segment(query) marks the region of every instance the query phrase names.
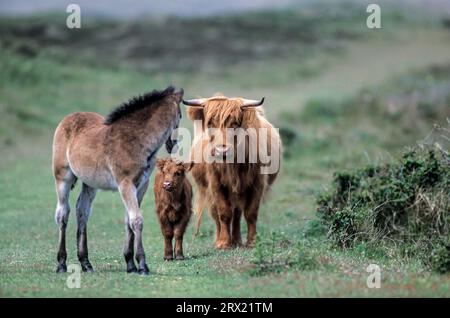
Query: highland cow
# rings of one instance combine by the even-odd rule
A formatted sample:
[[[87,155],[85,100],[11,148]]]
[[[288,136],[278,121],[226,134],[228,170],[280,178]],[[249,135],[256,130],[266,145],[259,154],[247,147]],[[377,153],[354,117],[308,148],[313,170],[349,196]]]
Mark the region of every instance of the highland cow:
[[[191,158],[194,162],[192,173],[198,189],[198,195],[196,195],[195,212],[197,216],[197,232],[200,225],[201,215],[206,205],[216,224],[216,233],[215,248],[222,249],[242,245],[240,223],[242,213],[247,223],[247,246],[252,247],[255,241],[257,219],[261,202],[276,178],[279,170],[281,147],[281,140],[277,131],[265,117],[261,106],[264,100],[250,100],[242,98],[228,98],[220,95],[214,97],[182,101],[188,106],[187,111],[188,116],[191,120],[201,122],[201,136],[195,140],[191,152]],[[229,138],[228,131],[244,130],[247,135],[241,144],[236,138]],[[269,161],[263,162],[259,156],[263,148],[269,151]],[[205,154],[218,161],[198,161],[197,154]],[[276,170],[272,169],[265,173],[261,172],[268,166],[274,166]],[[255,148],[252,154],[250,145]],[[239,147],[244,143],[244,149]],[[252,156],[256,152],[258,157]],[[267,132],[266,136],[261,132]]]

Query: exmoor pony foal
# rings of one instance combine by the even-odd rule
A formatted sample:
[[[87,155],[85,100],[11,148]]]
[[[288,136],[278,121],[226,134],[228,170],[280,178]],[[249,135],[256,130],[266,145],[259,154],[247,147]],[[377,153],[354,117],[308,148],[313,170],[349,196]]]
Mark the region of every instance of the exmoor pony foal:
[[[177,90],[173,86],[161,91],[156,91],[137,97],[113,110],[106,119],[99,114],[88,112],[73,113],[65,117],[59,124],[55,132],[53,144],[53,171],[56,185],[57,201],[55,220],[59,227],[59,250],[57,256],[58,265],[57,272],[66,272],[66,257],[65,235],[69,214],[69,194],[78,178],[83,184],[76,205],[76,213],[78,226],[77,235],[77,254],[83,271],[93,271],[92,266],[88,259],[87,238],[87,224],[91,211],[91,206],[98,189],[119,191],[126,210],[125,217],[126,236],[124,254],[128,272],[150,273],[145,261],[145,255],[142,243],[142,231],[143,223],[140,205],[148,186],[149,178],[155,164],[157,152],[164,142],[169,153],[175,144],[171,138],[172,132],[178,126],[181,115],[179,104],[183,95],[183,89]],[[133,260],[134,253],[138,265],[138,269]]]
[[[164,260],[173,260],[173,247],[172,242],[174,236],[175,238],[175,256],[176,260],[183,260],[184,258],[182,245],[184,233],[192,213],[192,188],[187,178],[186,174],[190,169],[192,165],[191,163],[176,162],[170,159],[158,159],[156,164],[158,171],[155,177],[154,191],[156,207],[156,211],[164,239]]]

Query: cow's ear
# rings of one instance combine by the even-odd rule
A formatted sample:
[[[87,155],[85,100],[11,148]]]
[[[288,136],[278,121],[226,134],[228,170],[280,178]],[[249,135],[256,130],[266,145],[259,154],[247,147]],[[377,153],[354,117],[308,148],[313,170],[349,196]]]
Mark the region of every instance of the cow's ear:
[[[192,160],[191,162],[187,162],[183,164],[185,171],[187,172],[191,170],[194,164],[194,163]]]
[[[204,120],[204,114],[203,107],[202,107],[190,106],[192,107],[187,107],[186,110],[188,118],[193,121],[198,120]]]
[[[166,160],[164,159],[157,159],[156,166],[158,170],[162,171],[164,167]]]

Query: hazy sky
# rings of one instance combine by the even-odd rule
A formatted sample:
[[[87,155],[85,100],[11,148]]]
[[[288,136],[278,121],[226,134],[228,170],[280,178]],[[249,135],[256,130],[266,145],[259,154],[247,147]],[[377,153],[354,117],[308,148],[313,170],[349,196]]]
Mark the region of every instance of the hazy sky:
[[[101,15],[125,18],[131,18],[143,15],[178,15],[182,16],[205,15],[236,12],[237,11],[288,6],[293,3],[308,2],[311,0],[279,0],[275,1],[267,0],[240,0],[236,1],[214,0],[120,0],[56,0],[0,0],[0,14],[27,14],[42,11],[60,11],[64,13],[68,4],[73,3],[80,5],[83,14],[90,15]]]
[[[192,16],[227,14],[249,10],[276,8],[302,4],[310,2],[327,2],[342,3],[351,1],[362,3],[376,3],[381,5],[384,3],[394,3],[400,7],[421,6],[424,10],[450,15],[450,0],[275,0],[158,0],[49,0],[0,0],[0,15],[9,15],[26,14],[49,11],[60,12],[64,13],[68,4],[73,3],[80,5],[83,14],[88,16],[99,15],[111,17],[128,19],[140,16],[165,15]]]

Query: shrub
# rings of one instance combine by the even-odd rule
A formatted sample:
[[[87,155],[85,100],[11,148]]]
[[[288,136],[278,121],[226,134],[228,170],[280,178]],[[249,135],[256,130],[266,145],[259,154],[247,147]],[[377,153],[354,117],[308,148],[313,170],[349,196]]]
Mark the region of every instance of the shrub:
[[[332,190],[321,194],[318,199],[318,211],[322,220],[328,229],[328,234],[337,245],[349,249],[362,242],[377,244],[393,242],[400,245],[405,254],[410,257],[420,257],[428,267],[441,272],[450,271],[450,158],[447,152],[437,147],[425,147],[412,149],[404,153],[401,159],[392,163],[376,166],[368,166],[349,172],[335,172]]]
[[[253,257],[251,261],[252,266],[251,269],[250,274],[254,276],[259,276],[271,273],[279,273],[289,269],[306,270],[312,270],[317,268],[319,264],[311,248],[308,248],[308,241],[303,241],[293,242],[289,240],[281,234],[273,231],[268,237],[263,237],[258,235],[253,253]]]

